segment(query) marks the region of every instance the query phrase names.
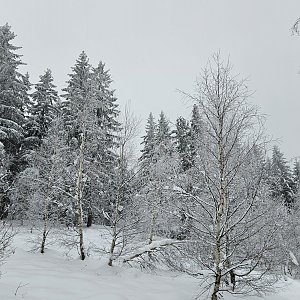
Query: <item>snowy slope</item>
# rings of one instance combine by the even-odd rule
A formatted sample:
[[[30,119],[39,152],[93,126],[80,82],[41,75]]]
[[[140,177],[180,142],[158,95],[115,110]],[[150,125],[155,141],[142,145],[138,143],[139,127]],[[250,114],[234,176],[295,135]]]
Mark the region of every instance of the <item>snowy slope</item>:
[[[0,300],[18,299],[37,300],[103,300],[191,300],[197,295],[198,281],[193,278],[168,272],[158,272],[154,274],[150,274],[137,269],[126,267],[107,267],[106,258],[88,257],[84,262],[77,259],[67,259],[64,249],[54,245],[52,249],[48,249],[44,255],[30,252],[26,240],[29,234],[23,230],[15,239],[16,251],[2,267],[2,276],[0,280]],[[268,300],[285,300],[300,299],[300,282],[291,280],[275,294],[264,298]],[[87,239],[97,242],[103,242],[103,237],[99,239],[99,230],[89,229],[87,233]],[[225,295],[225,300],[240,299],[229,295]],[[250,298],[254,300],[263,298]]]

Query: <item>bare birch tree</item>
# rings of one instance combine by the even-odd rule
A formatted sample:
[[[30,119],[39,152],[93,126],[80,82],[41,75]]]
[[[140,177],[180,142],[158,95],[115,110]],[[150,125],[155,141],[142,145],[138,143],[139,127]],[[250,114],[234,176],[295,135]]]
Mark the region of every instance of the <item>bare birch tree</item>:
[[[112,266],[114,260],[122,254],[129,240],[131,240],[137,229],[138,218],[134,217],[133,192],[130,187],[140,170],[134,167],[131,173],[128,169],[133,156],[133,141],[136,137],[138,133],[140,121],[134,116],[130,109],[129,104],[127,104],[125,108],[124,113],[122,116],[122,129],[119,134],[118,163],[116,176],[117,176],[116,180],[117,184],[115,198],[112,211],[109,217],[111,225],[110,227],[111,239],[108,265]]]
[[[275,245],[276,228],[272,219],[272,212],[267,189],[264,184],[264,148],[266,140],[264,135],[263,118],[256,107],[247,103],[250,95],[245,82],[232,75],[232,68],[229,62],[224,63],[217,53],[204,70],[197,84],[197,96],[188,96],[197,102],[205,124],[205,129],[199,145],[195,166],[198,173],[197,177],[202,184],[202,188],[192,192],[179,191],[187,200],[186,216],[190,219],[191,227],[191,239],[188,243],[189,250],[192,254],[188,255],[199,266],[208,270],[212,280],[208,279],[208,284],[211,288],[211,300],[219,300],[220,292],[225,291],[233,293],[259,292],[267,286],[262,279],[272,266],[271,252]],[[271,276],[265,277],[271,280]]]

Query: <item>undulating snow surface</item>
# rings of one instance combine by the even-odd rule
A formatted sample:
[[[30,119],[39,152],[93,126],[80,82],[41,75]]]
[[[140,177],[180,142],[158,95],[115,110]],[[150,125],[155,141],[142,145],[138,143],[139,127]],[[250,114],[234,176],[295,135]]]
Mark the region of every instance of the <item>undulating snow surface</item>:
[[[100,257],[95,252],[83,262],[76,258],[75,252],[66,255],[65,248],[52,244],[45,254],[30,252],[30,245],[26,242],[32,234],[24,227],[14,239],[15,251],[1,268],[2,274],[0,281],[0,300],[6,300],[17,299],[38,300],[77,300],[81,299],[88,300],[185,300],[191,300],[197,295],[198,283],[195,278],[164,271],[159,271],[150,273],[126,266],[107,267],[107,260],[105,256]],[[300,282],[289,280],[284,287],[279,289],[277,293],[264,298],[268,300],[295,300],[300,299]],[[105,243],[105,233],[103,229],[94,228],[86,230],[86,243]],[[240,299],[240,297],[234,297],[230,295],[225,295],[224,300]],[[261,298],[242,298],[256,300]]]

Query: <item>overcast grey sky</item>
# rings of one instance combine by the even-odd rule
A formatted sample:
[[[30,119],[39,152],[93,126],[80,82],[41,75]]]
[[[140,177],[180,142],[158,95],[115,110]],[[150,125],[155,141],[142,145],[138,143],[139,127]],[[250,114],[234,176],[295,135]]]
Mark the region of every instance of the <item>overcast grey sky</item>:
[[[243,77],[249,77],[249,87],[255,91],[252,101],[260,106],[262,111],[268,115],[267,127],[274,138],[280,138],[280,146],[288,158],[300,155],[300,74],[300,37],[292,36],[289,30],[293,23],[300,15],[300,0],[294,0],[148,0],[106,0],[47,0],[0,0],[0,19],[2,24],[8,22],[17,36],[14,44],[24,47],[19,51],[27,65],[23,68],[31,74],[31,82],[35,83],[47,67],[52,69],[55,82],[59,87],[63,87],[72,66],[82,50],[86,51],[93,65],[102,60],[111,71],[120,105],[130,99],[134,112],[145,120],[151,110],[157,116],[162,109],[173,122],[178,115],[188,116],[190,111],[189,105],[183,102],[176,88],[193,93],[195,80],[201,69],[214,52],[219,51],[225,59],[229,55],[235,71]]]

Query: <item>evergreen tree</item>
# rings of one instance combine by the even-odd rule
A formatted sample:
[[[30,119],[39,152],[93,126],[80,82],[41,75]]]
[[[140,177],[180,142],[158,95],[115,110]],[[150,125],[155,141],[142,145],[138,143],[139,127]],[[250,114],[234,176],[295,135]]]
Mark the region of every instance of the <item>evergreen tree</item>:
[[[119,113],[114,92],[110,87],[112,81],[110,77],[109,72],[104,69],[105,66],[101,61],[96,68],[92,68],[88,61],[86,54],[82,52],[77,60],[70,78],[64,91],[67,92],[64,96],[66,100],[63,109],[69,144],[72,149],[74,158],[80,156],[82,161],[82,174],[84,181],[82,185],[83,217],[87,221],[87,225],[91,226],[93,218],[97,218],[104,222],[102,211],[109,211],[112,200],[115,196],[114,174],[117,161],[115,150],[118,144],[117,133],[120,129],[120,125],[116,120]],[[84,144],[84,148],[82,150],[82,144]]]
[[[166,119],[165,115],[162,111],[159,116],[158,125],[155,124],[152,114],[150,114],[146,125],[146,134],[143,138],[144,149],[142,151],[142,155],[140,159],[143,168],[142,171],[139,195],[141,210],[147,212],[143,217],[147,225],[148,237],[147,235],[148,244],[151,244],[156,234],[168,235],[167,230],[168,226],[166,224],[171,217],[171,213],[167,210],[171,196],[170,185],[171,187],[171,179],[177,171],[178,158],[173,148],[171,137],[171,133],[168,120]]]
[[[91,171],[90,190],[91,194],[89,200],[88,219],[87,225],[90,226],[92,221],[93,216],[100,206],[102,211],[110,213],[111,208],[115,200],[117,191],[116,170],[118,163],[118,156],[115,152],[119,145],[119,133],[121,129],[121,124],[117,121],[119,114],[117,99],[114,94],[114,90],[111,88],[112,80],[108,70],[105,70],[105,64],[100,61],[96,68],[92,68],[92,85],[94,101],[94,108],[96,120],[96,129],[97,135],[91,139],[92,143],[90,147],[94,150],[90,153],[93,164],[90,169]],[[101,221],[106,221],[97,214]]]
[[[56,87],[53,83],[53,79],[52,74],[50,69],[47,69],[44,74],[40,76],[39,82],[34,86],[35,90],[32,94],[33,103],[29,108],[29,121],[27,125],[27,136],[32,137],[36,137],[40,142],[46,135],[49,127],[53,119],[57,117],[59,97],[57,92]]]
[[[111,154],[113,149],[118,146],[118,132],[121,130],[120,127],[121,124],[117,121],[119,115],[118,104],[116,103],[117,99],[114,94],[115,90],[111,89],[112,80],[108,70],[105,70],[105,64],[100,61],[97,67],[92,69],[92,73],[93,87],[95,95],[95,99],[97,108],[96,113],[98,120],[98,124],[104,133],[106,148]]]
[[[299,161],[295,161],[293,166],[292,179],[292,188],[294,196],[299,194],[300,180],[300,163]]]
[[[21,87],[21,96],[23,100],[24,104],[24,111],[25,117],[29,115],[29,110],[33,103],[29,93],[32,86],[30,79],[29,73],[28,72],[23,76],[22,74],[22,81],[23,85]]]
[[[67,87],[62,90],[67,93],[61,96],[65,97],[65,101],[62,106],[66,127],[68,134],[68,142],[70,143],[75,142],[74,137],[79,143],[80,135],[84,129],[86,122],[84,113],[87,106],[87,102],[91,99],[91,66],[89,63],[88,58],[84,50],[79,56],[79,57],[76,61],[75,66],[71,68],[73,72],[69,76],[70,78],[67,82]]]
[[[150,113],[147,121],[146,128],[146,132],[145,136],[142,136],[143,140],[141,144],[145,147],[141,150],[142,154],[139,160],[145,164],[146,163],[150,161],[152,161],[155,149],[155,145],[156,143],[155,139],[156,133],[156,126],[153,115],[154,114]]]
[[[176,147],[178,153],[180,158],[182,171],[185,171],[189,169],[192,165],[191,149],[190,128],[188,121],[182,117],[179,117],[176,121],[175,139]]]
[[[170,130],[169,121],[167,120],[165,115],[163,111],[161,111],[158,122],[156,138],[156,142],[158,146],[163,144],[166,145],[171,139],[171,134]]]
[[[20,150],[23,137],[23,126],[25,121],[24,112],[26,108],[28,98],[27,93],[29,86],[28,76],[22,75],[17,69],[23,64],[21,60],[21,55],[15,53],[20,47],[13,46],[12,42],[16,35],[11,30],[10,26],[7,24],[0,27],[0,141],[3,145],[9,161],[6,165],[8,169],[5,179],[6,183],[4,185],[12,183],[16,175],[22,167],[20,161]],[[9,200],[4,189],[0,189],[0,218],[5,215],[9,204]]]
[[[290,168],[283,154],[280,150],[278,146],[274,146],[273,151],[272,157],[271,176],[271,192],[273,197],[280,198],[289,208],[293,203],[294,199],[294,195],[292,187],[292,176]]]
[[[199,110],[199,106],[196,104],[194,104],[193,107],[191,120],[190,131],[190,143],[191,159],[191,163],[192,167],[195,163],[196,156],[199,155],[199,144],[201,144],[202,134],[203,129],[204,130],[203,125],[204,127]]]
[[[92,95],[91,82],[91,68],[86,53],[82,52],[76,61],[75,65],[72,69],[73,73],[69,74],[70,79],[67,82],[67,87],[63,90],[67,93],[62,96],[67,100],[63,103],[63,114],[68,138],[67,142],[69,146],[69,163],[74,167],[70,169],[71,181],[71,192],[74,196],[74,201],[73,205],[74,211],[74,223],[78,236],[78,246],[80,250],[80,256],[83,261],[86,255],[85,252],[83,238],[84,210],[84,205],[86,194],[86,183],[88,179],[87,175],[88,169],[87,163],[89,146],[87,144],[90,139],[91,129],[95,127],[95,118],[93,118],[94,108],[92,104],[94,99]]]
[[[146,135],[142,137],[143,139],[142,143],[145,147],[141,150],[142,154],[139,159],[142,165],[143,171],[142,177],[147,181],[147,177],[149,174],[149,170],[157,163],[160,158],[166,155],[170,156],[173,152],[173,146],[171,142],[171,133],[169,125],[169,121],[166,119],[165,114],[161,111],[157,125],[155,122],[151,112],[147,121],[146,128]]]
[[[26,85],[23,80],[25,77],[18,72],[18,67],[22,64],[21,59],[21,55],[14,53],[21,47],[17,47],[11,44],[11,41],[15,38],[15,34],[11,31],[10,26],[7,24],[0,27],[0,116],[1,114],[0,123],[0,140],[4,145],[6,152],[15,155],[18,153],[23,136],[23,131],[22,126],[24,123],[24,112],[25,108],[24,93],[27,89]]]

